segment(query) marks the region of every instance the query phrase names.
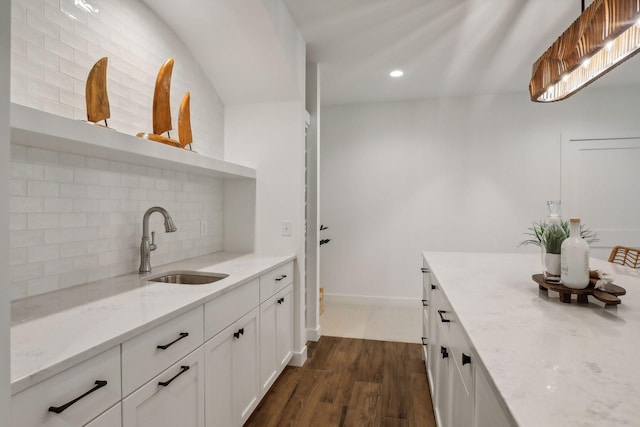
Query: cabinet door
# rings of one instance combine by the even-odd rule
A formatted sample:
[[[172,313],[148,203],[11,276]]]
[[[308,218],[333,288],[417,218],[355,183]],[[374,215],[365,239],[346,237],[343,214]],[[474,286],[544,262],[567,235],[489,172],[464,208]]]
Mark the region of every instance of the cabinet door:
[[[122,412],[121,403],[119,403],[86,425],[85,427],[122,427]]]
[[[436,418],[440,427],[448,427],[452,425],[449,423],[450,387],[450,370],[453,363],[450,356],[451,354],[448,341],[441,327],[438,327],[439,350],[437,355],[434,356],[435,362],[434,400],[435,403],[434,408]]]
[[[278,373],[278,357],[277,340],[278,306],[277,301],[279,297],[275,296],[260,305],[260,375],[261,395],[264,395],[275,381]]]
[[[293,354],[293,286],[290,285],[280,293],[276,302],[277,304],[276,316],[277,320],[277,331],[276,335],[277,347],[278,374],[284,369],[289,362]]]
[[[258,348],[259,339],[258,330],[258,309],[256,308],[236,322],[205,343],[206,383],[206,418],[208,427],[227,427],[240,426],[246,421],[258,402],[260,387],[259,383]]]
[[[144,385],[122,401],[123,409],[123,427],[170,427],[181,426],[204,427],[204,356],[202,346],[190,354]]]
[[[463,377],[455,363],[450,362],[449,377],[450,386],[449,407],[449,425],[457,427],[472,427],[472,422],[473,394],[466,388]]]

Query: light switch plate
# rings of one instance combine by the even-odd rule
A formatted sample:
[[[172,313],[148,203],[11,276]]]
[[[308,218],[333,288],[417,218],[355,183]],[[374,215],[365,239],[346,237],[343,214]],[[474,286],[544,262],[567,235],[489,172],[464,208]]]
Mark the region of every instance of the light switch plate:
[[[292,230],[292,224],[290,220],[283,220],[282,223],[282,230],[281,232],[282,236],[291,236]]]

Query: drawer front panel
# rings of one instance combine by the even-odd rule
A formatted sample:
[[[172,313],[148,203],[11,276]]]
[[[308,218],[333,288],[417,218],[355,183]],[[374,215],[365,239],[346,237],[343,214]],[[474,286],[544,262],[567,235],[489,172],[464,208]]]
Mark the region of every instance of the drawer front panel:
[[[122,362],[123,396],[127,395],[192,351],[204,342],[203,333],[203,308],[200,306],[141,334],[122,344]]]
[[[269,299],[276,293],[283,289],[289,284],[293,283],[293,261],[286,264],[264,274],[260,276],[260,301],[261,303]]]
[[[49,427],[76,426],[84,425],[118,402],[121,398],[120,365],[120,347],[117,346],[29,388],[13,396],[12,401],[12,427]],[[63,411],[59,413],[52,412],[48,408],[56,408]],[[65,408],[63,407],[83,395],[85,396]],[[98,381],[107,381],[103,386]]]
[[[255,279],[242,285],[232,291],[206,303],[204,307],[204,316],[205,340],[210,339],[250,311],[259,305],[259,297],[260,279]]]

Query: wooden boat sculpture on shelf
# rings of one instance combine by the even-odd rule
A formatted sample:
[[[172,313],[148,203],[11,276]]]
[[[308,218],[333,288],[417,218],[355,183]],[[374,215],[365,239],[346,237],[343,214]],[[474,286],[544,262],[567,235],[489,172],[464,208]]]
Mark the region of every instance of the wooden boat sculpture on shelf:
[[[107,90],[107,80],[106,73],[107,71],[108,57],[103,57],[94,64],[87,77],[85,93],[86,99],[87,121],[103,126],[97,122],[104,120],[104,126],[108,127],[106,118],[110,118],[110,108]]]
[[[153,123],[153,133],[138,133],[137,136],[153,141],[180,148],[184,148],[192,142],[191,134],[190,115],[190,95],[188,91],[181,102],[178,124],[180,142],[171,138],[169,131],[172,130],[170,106],[170,89],[171,77],[174,63],[174,59],[170,57],[161,67],[157,76],[154,94],[152,115]],[[167,133],[166,137],[161,134]]]

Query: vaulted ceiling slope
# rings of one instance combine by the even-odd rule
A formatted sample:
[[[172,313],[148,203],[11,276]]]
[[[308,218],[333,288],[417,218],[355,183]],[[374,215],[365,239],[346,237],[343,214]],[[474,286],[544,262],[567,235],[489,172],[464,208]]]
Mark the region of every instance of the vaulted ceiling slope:
[[[322,104],[334,104],[428,98],[446,96],[521,92],[526,97],[533,63],[581,13],[581,0],[284,0],[307,44],[307,59],[320,64]],[[600,79],[592,86],[601,86],[640,83],[640,54]],[[404,77],[391,80],[389,72],[397,68],[404,70]]]
[[[304,100],[304,81],[305,43],[281,0],[191,0],[187,2],[172,0],[142,0],[168,24],[189,48],[217,91],[225,105],[296,100]]]

